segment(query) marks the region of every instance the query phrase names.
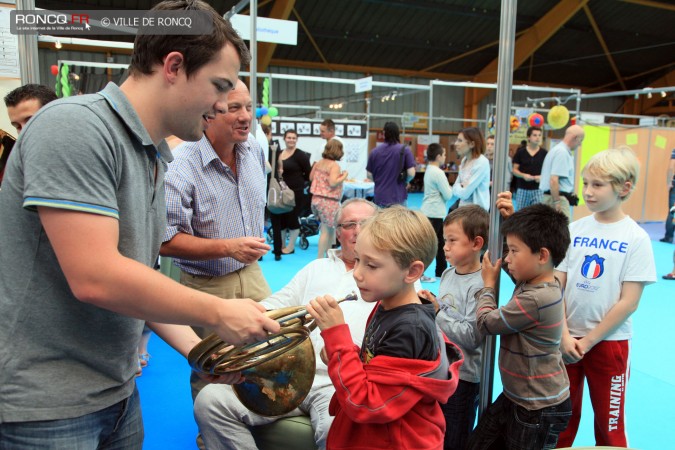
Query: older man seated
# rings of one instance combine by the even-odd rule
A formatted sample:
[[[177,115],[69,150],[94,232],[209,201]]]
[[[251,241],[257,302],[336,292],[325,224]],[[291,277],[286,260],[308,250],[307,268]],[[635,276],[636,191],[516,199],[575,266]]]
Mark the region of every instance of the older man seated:
[[[328,258],[314,260],[298,272],[294,278],[282,289],[262,302],[269,309],[305,305],[319,295],[331,295],[339,299],[353,291],[358,294],[358,289],[353,277],[355,259],[354,248],[361,223],[375,214],[377,210],[376,205],[362,198],[354,198],[343,203],[337,214],[337,236],[341,243],[341,250],[328,250]],[[212,384],[203,389],[195,400],[194,411],[200,432],[207,449],[255,449],[256,445],[249,427],[273,423],[281,417],[264,417],[249,411],[238,399],[229,385]],[[334,390],[325,365],[319,354],[324,346],[318,327],[310,335],[316,355],[316,375],[308,395],[298,408],[282,417],[291,417],[305,414],[310,417],[317,446],[323,450],[332,419],[328,412],[328,406]],[[359,300],[340,304],[356,345],[361,345],[367,319],[375,304],[363,301],[359,296]]]

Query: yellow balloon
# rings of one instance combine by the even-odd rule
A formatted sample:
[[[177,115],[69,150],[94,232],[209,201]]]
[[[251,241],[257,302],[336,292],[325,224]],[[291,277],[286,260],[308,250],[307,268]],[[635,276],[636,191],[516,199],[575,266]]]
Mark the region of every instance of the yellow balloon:
[[[568,110],[565,106],[561,105],[557,105],[550,109],[547,116],[547,121],[552,129],[559,129],[564,127],[568,123],[570,115]]]
[[[260,121],[262,125],[264,125],[268,126],[271,124],[272,120],[272,119],[269,115],[265,115],[261,117]]]

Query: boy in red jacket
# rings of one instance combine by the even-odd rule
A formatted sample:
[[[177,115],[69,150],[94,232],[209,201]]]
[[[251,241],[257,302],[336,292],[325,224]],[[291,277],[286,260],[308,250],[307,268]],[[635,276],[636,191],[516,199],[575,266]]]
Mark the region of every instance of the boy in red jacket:
[[[458,373],[463,357],[458,347],[448,341],[436,325],[434,306],[418,297],[413,286],[436,255],[437,240],[433,227],[424,215],[397,205],[381,212],[364,224],[356,243],[354,277],[365,301],[379,302],[370,317],[361,348],[354,346],[350,333],[337,302],[331,296],[319,297],[308,304],[308,311],[315,318],[324,339],[329,374],[337,391],[328,409],[335,417],[327,437],[327,449],[442,449],[445,430],[445,420],[438,402],[445,403],[455,390],[459,379]]]

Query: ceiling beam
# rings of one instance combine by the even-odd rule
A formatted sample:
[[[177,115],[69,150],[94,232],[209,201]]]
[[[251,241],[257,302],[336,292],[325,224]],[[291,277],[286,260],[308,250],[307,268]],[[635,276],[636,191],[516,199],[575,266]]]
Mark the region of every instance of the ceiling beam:
[[[660,87],[664,87],[675,86],[675,69],[666,74],[662,77],[650,83],[649,87],[657,89]],[[652,98],[644,98],[641,105],[642,109],[641,113],[649,110],[653,107],[657,106],[663,99],[660,94],[660,92],[653,92]]]
[[[325,66],[328,66],[329,64],[326,58],[321,50],[307,27],[296,9],[293,7],[293,12],[299,23],[302,28],[310,41],[315,50],[323,62]]]
[[[675,86],[675,71],[674,69],[660,78],[651,82],[648,87],[653,88],[652,97],[651,99],[644,95],[640,95],[639,108],[639,112],[636,114],[645,114],[664,100],[663,99],[658,91],[658,88],[663,87]],[[623,109],[626,105],[630,104],[630,99],[627,99],[624,103]]]
[[[667,115],[671,116],[675,115],[675,104],[672,102],[668,102],[667,106],[656,106],[644,111],[644,114],[651,115]]]
[[[499,44],[499,40],[491,42],[472,50],[465,52],[461,54],[445,60],[428,67],[421,70],[423,72],[429,71],[446,65],[450,63],[468,56]],[[516,33],[516,36],[523,34],[526,30]]]
[[[514,69],[518,68],[544,44],[572,17],[584,6],[588,3],[589,0],[562,0],[555,6],[521,36],[515,41],[514,60]],[[478,73],[475,77],[475,82],[495,82],[497,77],[498,58],[496,58]]]
[[[598,25],[593,16],[588,5],[584,5],[583,9],[589,21],[600,44],[617,79],[623,90],[628,90],[611,54]]]
[[[640,73],[629,76],[623,77],[624,81],[628,81],[634,79],[642,77],[651,73],[661,71],[674,65],[675,65],[675,62],[670,62],[670,63],[657,67],[648,70]],[[586,93],[591,93],[601,91],[606,89],[616,84],[618,82],[613,80],[613,82],[605,84],[601,86],[595,87],[586,91]]]
[[[353,47],[358,48],[361,42],[367,45],[378,44],[396,48],[397,50],[401,49],[412,49],[418,51],[426,51],[440,54],[444,54],[452,50],[452,43],[445,43],[439,40],[429,40],[425,38],[416,39],[403,37],[395,29],[390,32],[399,34],[391,34],[387,36],[374,33],[369,30],[360,32],[344,29],[334,30],[322,27],[313,31],[313,36],[322,40],[326,40],[339,41],[340,45],[344,45],[346,41]]]
[[[560,0],[557,4],[521,36],[516,39],[513,62],[514,70],[521,66],[529,58],[544,44],[572,17],[590,1],[588,0]],[[496,82],[497,76],[497,71],[499,60],[496,58],[479,72],[472,81],[481,82]],[[472,98],[477,104],[489,94],[488,90],[482,89]]]
[[[292,60],[278,59],[274,59],[270,62],[270,66],[301,68],[315,70],[339,71],[356,73],[366,76],[376,74],[398,76],[406,78],[413,78],[436,79],[447,81],[470,81],[470,76],[466,75],[458,74],[434,72],[424,72],[413,70],[387,68],[368,66],[338,64],[328,63]],[[525,85],[541,87],[573,88],[576,89],[580,86],[575,86],[523,80],[514,80],[513,85]]]
[[[378,67],[355,65],[337,64],[325,62],[317,62],[292,60],[278,59],[272,59],[269,65],[284,67],[290,67],[320,70],[337,71],[352,72],[364,74],[371,74],[390,75],[404,77],[419,77],[433,79],[439,79],[449,81],[466,81],[471,78],[466,75],[432,72],[422,72],[415,70],[398,69]]]
[[[626,3],[630,3],[649,7],[663,9],[673,11],[675,11],[675,5],[655,1],[645,0],[621,0]]]
[[[274,43],[262,42],[258,44],[258,71],[262,72],[266,72],[273,55],[278,44]],[[268,18],[276,19],[287,20],[294,8],[296,0],[276,0],[273,5]]]

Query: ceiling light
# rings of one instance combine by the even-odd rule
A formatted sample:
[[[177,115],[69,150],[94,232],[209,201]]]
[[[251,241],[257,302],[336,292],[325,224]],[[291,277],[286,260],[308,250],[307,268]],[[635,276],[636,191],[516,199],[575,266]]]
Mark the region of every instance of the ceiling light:
[[[652,92],[650,92],[652,91],[648,92],[647,97],[649,99],[653,98],[652,97]]]
[[[637,100],[639,99],[639,94],[637,93],[634,94],[634,99]]]
[[[62,48],[62,44],[61,44],[60,40],[56,40],[54,44],[54,46],[56,49],[60,49]]]
[[[661,97],[664,98],[665,98],[667,94],[666,93],[665,91],[661,91]]]
[[[543,107],[544,109],[545,105],[543,101],[542,100],[539,104],[542,109]]]

